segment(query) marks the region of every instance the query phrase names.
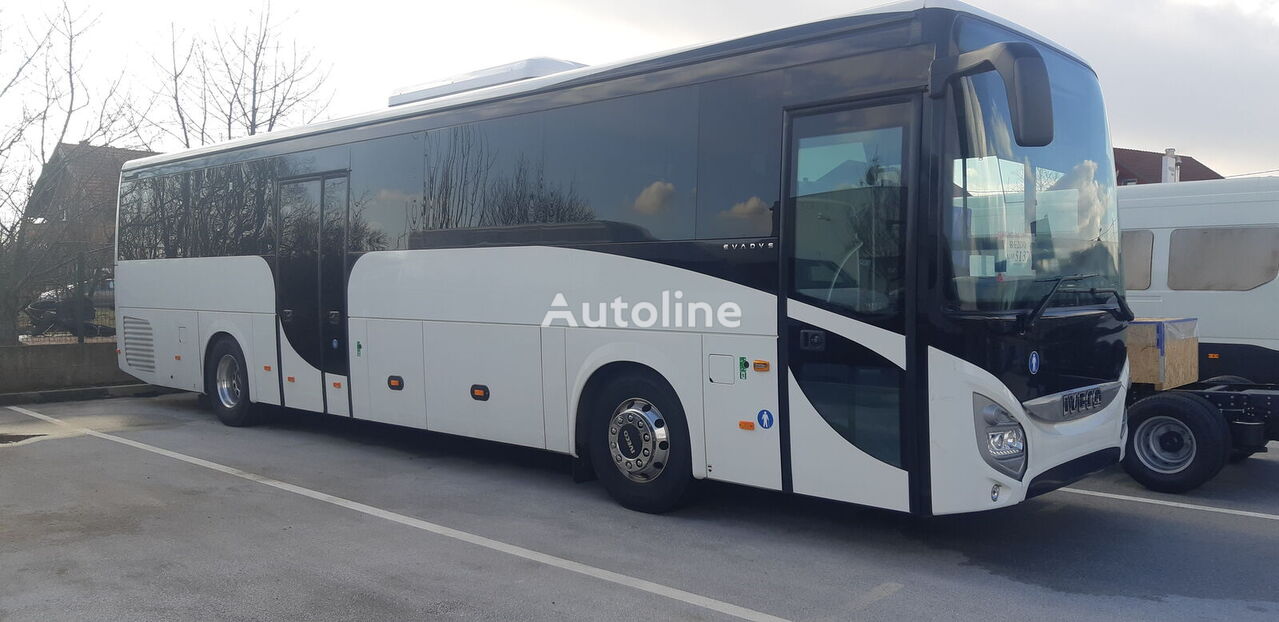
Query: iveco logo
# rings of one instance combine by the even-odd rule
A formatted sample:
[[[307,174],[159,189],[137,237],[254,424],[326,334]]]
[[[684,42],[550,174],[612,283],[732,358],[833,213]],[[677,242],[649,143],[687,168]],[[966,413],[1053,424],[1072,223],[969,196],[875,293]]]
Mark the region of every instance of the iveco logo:
[[[1100,408],[1103,404],[1103,398],[1101,389],[1097,388],[1094,388],[1063,395],[1061,399],[1063,414],[1067,416],[1088,412]]]
[[[1029,373],[1033,375],[1037,374],[1040,369],[1040,354],[1036,351],[1032,351],[1029,356],[1028,363],[1028,367]]]
[[[765,240],[755,242],[744,242],[724,243],[721,247],[725,250],[765,250],[775,248],[776,242]]]

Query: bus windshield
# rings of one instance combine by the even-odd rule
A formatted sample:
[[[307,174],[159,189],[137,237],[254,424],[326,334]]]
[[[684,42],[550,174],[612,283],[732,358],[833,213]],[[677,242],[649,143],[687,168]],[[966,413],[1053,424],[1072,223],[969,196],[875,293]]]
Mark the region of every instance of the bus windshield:
[[[1051,79],[1055,139],[1045,147],[1022,147],[1013,138],[1005,89],[998,73],[988,72],[960,79],[953,91],[953,125],[949,132],[953,175],[952,202],[944,214],[951,282],[949,307],[961,311],[1009,311],[1031,309],[1049,291],[1057,277],[1096,275],[1062,282],[1052,306],[1102,304],[1106,299],[1084,294],[1079,290],[1120,288],[1114,164],[1100,91],[1095,75],[1085,67],[1050,50],[1042,49]]]

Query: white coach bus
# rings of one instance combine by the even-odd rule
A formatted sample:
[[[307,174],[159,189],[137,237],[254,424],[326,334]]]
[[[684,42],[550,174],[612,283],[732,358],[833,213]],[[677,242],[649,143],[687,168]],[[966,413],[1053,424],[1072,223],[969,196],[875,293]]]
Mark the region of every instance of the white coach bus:
[[[1259,177],[1131,186],[1122,187],[1117,194],[1123,229],[1121,238],[1125,280],[1133,308],[1143,315],[1198,318],[1201,377],[1234,376],[1261,383],[1279,383],[1279,334],[1274,317],[1279,306],[1279,177]]]
[[[122,174],[118,227],[117,295],[122,369],[149,383],[207,393],[219,417],[231,426],[252,423],[260,405],[276,405],[572,454],[578,475],[593,474],[626,507],[662,512],[686,498],[694,480],[711,479],[921,514],[968,512],[1014,504],[1119,461],[1127,376],[1111,147],[1097,77],[1083,61],[1046,40],[958,3],[917,2],[602,67],[578,68],[526,79],[459,92],[442,87],[396,97],[385,111],[129,162]],[[554,62],[518,63],[523,75]]]

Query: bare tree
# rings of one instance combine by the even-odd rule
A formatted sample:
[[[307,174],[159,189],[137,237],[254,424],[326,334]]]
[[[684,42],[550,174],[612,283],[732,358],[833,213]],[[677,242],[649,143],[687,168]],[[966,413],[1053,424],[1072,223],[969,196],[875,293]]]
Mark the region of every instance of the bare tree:
[[[77,224],[76,217],[48,218],[49,204],[74,202],[76,197],[56,196],[55,184],[37,183],[41,179],[55,179],[71,163],[66,157],[54,158],[56,146],[70,139],[108,146],[137,136],[137,124],[121,88],[120,77],[99,85],[86,82],[86,54],[81,45],[86,32],[94,26],[93,19],[62,4],[24,31],[0,27],[0,113],[6,118],[0,128],[0,345],[17,343],[17,314],[41,285],[41,280],[67,260],[67,246],[63,243]]]
[[[269,131],[290,125],[311,123],[324,113],[332,99],[332,90],[325,87],[329,71],[308,50],[300,49],[296,41],[287,40],[268,3],[252,22],[241,27],[214,31],[205,36],[188,36],[171,25],[167,55],[153,59],[160,77],[146,115],[151,129],[158,130],[165,141],[175,141],[183,147],[188,148]]]

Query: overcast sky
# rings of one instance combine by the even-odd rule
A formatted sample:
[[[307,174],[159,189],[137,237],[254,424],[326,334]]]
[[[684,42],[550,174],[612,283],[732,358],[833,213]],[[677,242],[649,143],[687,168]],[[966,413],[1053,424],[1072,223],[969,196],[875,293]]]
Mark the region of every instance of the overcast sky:
[[[330,84],[338,90],[328,114],[344,116],[385,106],[387,95],[400,87],[533,56],[550,56],[593,64],[830,17],[883,3],[879,0],[524,0],[408,1],[364,0],[274,0],[274,12],[284,17],[287,31],[332,65]],[[1067,2],[1016,0],[971,0],[973,4],[1047,36],[1087,59],[1101,76],[1115,145],[1152,150],[1175,147],[1229,176],[1279,167],[1279,0],[1071,0]],[[163,51],[170,21],[191,32],[245,20],[248,12],[262,8],[261,0],[184,1],[180,0],[96,1],[72,0],[72,5],[100,14],[92,41],[91,71],[112,74],[123,69],[141,79],[153,57]],[[0,0],[6,21],[41,10],[43,2]]]

